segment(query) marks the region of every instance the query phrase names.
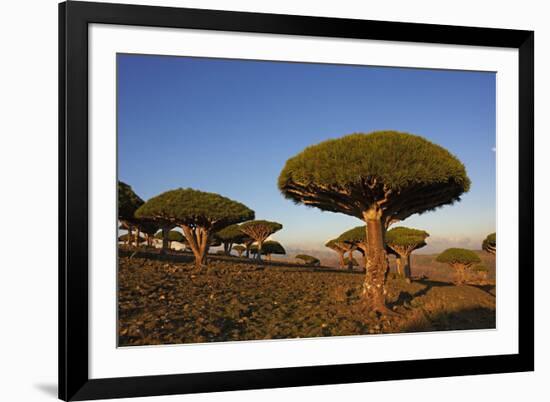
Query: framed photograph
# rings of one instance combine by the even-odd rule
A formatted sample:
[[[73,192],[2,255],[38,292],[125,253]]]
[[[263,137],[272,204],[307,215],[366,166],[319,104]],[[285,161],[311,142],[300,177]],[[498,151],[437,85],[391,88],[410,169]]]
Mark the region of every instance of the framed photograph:
[[[527,371],[534,370],[534,161],[534,32],[527,31],[69,1],[59,5],[59,202],[59,397],[66,401]]]

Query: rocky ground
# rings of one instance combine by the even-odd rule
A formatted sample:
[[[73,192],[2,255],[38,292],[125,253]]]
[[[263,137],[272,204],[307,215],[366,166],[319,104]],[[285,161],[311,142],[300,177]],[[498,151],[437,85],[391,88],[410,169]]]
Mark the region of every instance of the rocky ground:
[[[119,346],[189,343],[354,335],[386,333],[495,328],[495,298],[494,285],[487,283],[460,286],[424,278],[408,283],[401,279],[389,277],[387,300],[391,308],[400,314],[395,317],[380,316],[365,309],[360,301],[360,293],[364,274],[330,269],[317,269],[292,265],[259,265],[237,258],[211,258],[208,269],[200,273],[194,272],[192,263],[180,259],[160,260],[137,255],[121,256],[119,262]]]

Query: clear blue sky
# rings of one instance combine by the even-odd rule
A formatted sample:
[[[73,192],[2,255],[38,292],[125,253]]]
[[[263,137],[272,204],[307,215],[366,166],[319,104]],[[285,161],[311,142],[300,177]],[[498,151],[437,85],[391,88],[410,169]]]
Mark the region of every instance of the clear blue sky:
[[[495,230],[496,197],[495,128],[495,73],[471,72],[216,59],[158,56],[118,55],[118,133],[119,179],[130,184],[144,200],[169,189],[187,187],[218,193],[241,202],[255,210],[257,218],[280,221],[285,228],[274,237],[288,247],[323,248],[323,242],[362,222],[355,218],[296,205],[281,196],[276,185],[278,176],[287,159],[311,144],[352,133],[388,129],[418,134],[448,149],[465,164],[473,186],[460,203],[402,221],[401,225],[426,229],[431,235],[426,252],[435,252],[450,246],[478,248],[483,237]]]

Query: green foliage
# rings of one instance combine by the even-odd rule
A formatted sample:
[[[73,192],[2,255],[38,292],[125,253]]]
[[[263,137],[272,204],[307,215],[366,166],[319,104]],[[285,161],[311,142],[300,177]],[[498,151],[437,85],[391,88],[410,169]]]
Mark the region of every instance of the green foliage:
[[[171,230],[168,234],[168,240],[170,241],[174,241],[178,242],[185,243],[187,242],[185,236],[180,232],[175,230]],[[157,232],[154,237],[157,239],[163,239],[163,235],[162,231]]]
[[[482,249],[489,252],[494,252],[495,249],[496,251],[496,233],[491,233],[483,240],[482,245]]]
[[[325,243],[325,247],[332,249],[332,250],[347,251],[352,247],[352,245],[343,241],[336,239],[332,239]]]
[[[248,220],[254,218],[254,212],[243,204],[214,193],[204,192],[192,189],[181,189],[171,190],[163,193],[150,199],[137,210],[135,214],[137,218],[145,218],[187,225],[194,225],[206,227],[222,227]]]
[[[366,226],[358,226],[351,229],[341,234],[336,240],[337,241],[349,243],[349,244],[364,243],[366,242]]]
[[[309,147],[287,161],[279,176],[278,187],[285,197],[295,202],[317,207],[323,210],[346,213],[362,219],[362,211],[389,195],[389,202],[409,197],[413,202],[409,202],[405,209],[386,201],[384,208],[394,208],[393,213],[402,219],[414,213],[420,213],[459,200],[460,195],[469,190],[470,182],[463,164],[447,150],[419,136],[393,131],[380,131],[368,134],[358,133],[349,135],[336,139],[331,139]]]
[[[488,267],[483,264],[478,264],[472,267],[472,271],[477,272],[488,272]]]
[[[239,226],[240,230],[246,233],[252,230],[258,230],[258,229],[262,230],[264,229],[268,231],[272,234],[282,229],[283,225],[277,222],[262,220],[252,220],[243,223]]]
[[[236,252],[240,255],[246,251],[246,247],[238,244],[238,245],[233,246],[233,250]]]
[[[244,241],[247,235],[241,231],[240,225],[236,224],[226,227],[215,234],[218,239],[222,242],[236,243],[240,243]]]
[[[453,264],[457,264],[470,265],[481,262],[480,258],[476,253],[471,250],[459,248],[449,248],[441,253],[436,259],[436,261],[444,263]]]
[[[352,258],[351,263],[352,261],[352,266],[359,266],[359,264],[357,260],[353,257]],[[350,261],[348,257],[347,256],[344,260],[344,264],[347,266],[349,265],[349,261]]]
[[[320,260],[317,258],[313,256],[304,254],[300,254],[295,256],[296,259],[302,260],[305,265],[317,266],[320,265]]]
[[[422,230],[415,229],[404,227],[396,227],[386,232],[385,241],[389,247],[410,248],[413,250],[423,247],[426,245],[425,239],[430,236],[428,233]]]
[[[135,193],[129,185],[123,182],[118,181],[118,218],[126,221],[134,219],[134,215],[137,209],[143,205],[144,201],[138,196]]]
[[[159,229],[158,224],[152,221],[142,220],[138,219],[135,223],[139,227],[140,231],[141,231],[149,235],[154,235],[158,230]]]
[[[282,245],[278,242],[269,240],[270,241],[265,241],[262,246],[262,250],[261,254],[264,255],[277,254],[282,255],[286,254],[286,251]],[[257,254],[258,248],[258,244],[257,246],[256,244],[251,246],[250,250],[253,254]]]

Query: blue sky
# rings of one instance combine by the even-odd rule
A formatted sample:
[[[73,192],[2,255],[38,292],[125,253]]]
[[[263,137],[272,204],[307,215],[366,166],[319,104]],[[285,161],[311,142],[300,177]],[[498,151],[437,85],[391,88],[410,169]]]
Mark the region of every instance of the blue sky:
[[[355,218],[296,205],[281,196],[276,185],[279,173],[288,159],[309,145],[355,132],[369,132],[377,130],[396,130],[418,134],[448,149],[465,164],[473,186],[460,203],[405,220],[400,225],[425,229],[431,234],[424,252],[436,252],[448,247],[480,248],[480,242],[489,233],[495,231],[496,210],[495,113],[495,73],[256,61],[159,56],[118,55],[118,145],[119,179],[131,185],[138,195],[146,199],[170,189],[186,187],[218,193],[244,203],[255,211],[257,218],[279,221],[285,228],[273,237],[289,248],[323,249],[323,242],[362,222]]]

